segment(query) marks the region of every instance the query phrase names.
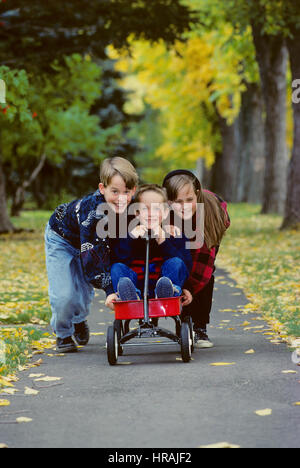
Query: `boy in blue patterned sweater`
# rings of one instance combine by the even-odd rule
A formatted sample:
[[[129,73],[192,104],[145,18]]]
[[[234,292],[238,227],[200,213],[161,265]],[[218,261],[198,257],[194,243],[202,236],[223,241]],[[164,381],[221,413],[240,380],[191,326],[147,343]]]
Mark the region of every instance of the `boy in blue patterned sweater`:
[[[100,206],[106,203],[117,216],[125,212],[133,197],[138,183],[138,176],[132,164],[128,160],[118,157],[104,160],[101,166],[99,189],[94,193],[68,204],[60,205],[52,215],[46,228],[45,235],[46,262],[49,284],[49,295],[52,314],[51,325],[57,337],[57,350],[64,352],[72,352],[77,351],[77,347],[72,337],[73,335],[78,345],[86,345],[89,339],[89,331],[86,319],[94,296],[94,288],[103,289],[107,296],[106,305],[110,307],[115,297],[110,272],[110,246],[108,237],[100,238],[97,233],[97,225],[105,216]]]

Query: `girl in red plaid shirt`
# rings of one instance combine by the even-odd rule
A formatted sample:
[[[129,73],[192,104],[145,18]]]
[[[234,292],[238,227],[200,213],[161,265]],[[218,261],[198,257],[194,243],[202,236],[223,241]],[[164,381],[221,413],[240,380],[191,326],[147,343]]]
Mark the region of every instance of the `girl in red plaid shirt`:
[[[180,218],[185,219],[193,217],[193,226],[197,225],[196,217],[199,212],[197,209],[197,204],[204,203],[204,242],[202,247],[191,250],[193,261],[193,267],[189,278],[184,286],[186,290],[190,292],[192,297],[188,298],[188,294],[185,290],[186,301],[185,314],[190,315],[193,319],[195,335],[195,346],[199,348],[214,346],[207,336],[207,325],[210,321],[214,283],[215,260],[222,239],[227,229],[230,225],[230,219],[227,210],[227,203],[217,195],[207,190],[202,189],[200,182],[192,172],[185,170],[177,170],[169,173],[165,178],[163,184],[167,191],[168,197],[174,211]]]

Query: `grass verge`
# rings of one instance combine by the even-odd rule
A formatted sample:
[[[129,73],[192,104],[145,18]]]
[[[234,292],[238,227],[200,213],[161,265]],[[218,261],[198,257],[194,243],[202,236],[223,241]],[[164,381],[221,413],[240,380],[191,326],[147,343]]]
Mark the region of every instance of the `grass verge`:
[[[279,215],[260,215],[260,205],[237,204],[229,206],[232,224],[223,241],[217,261],[219,266],[226,269],[244,291],[253,305],[253,309],[259,311],[275,330],[281,333],[281,337],[300,337],[300,231],[279,231],[282,219]]]
[[[49,343],[50,338],[41,327],[48,325],[50,318],[50,307],[48,297],[48,285],[45,264],[43,234],[45,226],[50,216],[51,212],[41,211],[30,212],[24,211],[20,217],[11,219],[18,228],[33,229],[35,232],[26,232],[10,235],[9,234],[0,236],[0,375],[4,376],[10,374],[24,366],[27,360],[33,353],[42,351]]]

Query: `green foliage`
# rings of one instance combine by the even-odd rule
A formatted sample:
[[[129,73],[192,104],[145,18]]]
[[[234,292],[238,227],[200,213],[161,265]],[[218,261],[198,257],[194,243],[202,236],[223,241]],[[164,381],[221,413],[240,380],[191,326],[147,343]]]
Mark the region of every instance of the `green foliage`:
[[[99,117],[90,114],[90,109],[101,93],[101,68],[90,60],[89,56],[81,57],[78,53],[70,57],[65,57],[63,66],[56,61],[53,65],[53,74],[29,75],[24,71],[11,71],[5,66],[1,75],[2,79],[6,80],[8,89],[7,100],[9,106],[1,118],[5,123],[7,131],[2,133],[2,158],[11,162],[15,170],[27,158],[40,158],[42,154],[46,153],[48,159],[54,162],[59,162],[63,160],[65,153],[70,152],[75,156],[83,153],[87,153],[98,161],[104,156],[103,152],[120,133],[120,126],[115,126],[105,130],[101,128]]]

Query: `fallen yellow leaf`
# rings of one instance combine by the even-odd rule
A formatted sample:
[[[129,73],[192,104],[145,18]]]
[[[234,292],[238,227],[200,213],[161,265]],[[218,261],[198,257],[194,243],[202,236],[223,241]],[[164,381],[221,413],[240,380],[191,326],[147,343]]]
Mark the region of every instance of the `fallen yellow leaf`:
[[[265,409],[255,411],[256,414],[260,416],[267,416],[272,414],[272,409],[267,408]]]
[[[13,387],[13,384],[10,383],[8,379],[9,378],[1,377],[0,375],[0,385],[11,387]]]
[[[24,394],[27,395],[35,395],[39,394],[39,391],[36,390],[28,387],[25,387],[25,389]]]
[[[20,390],[13,388],[7,388],[3,390],[0,393],[4,395],[13,395]]]
[[[215,362],[217,363],[212,363],[209,365],[214,366],[227,366],[234,365],[237,363],[233,362]]]
[[[8,448],[8,446],[6,444],[2,443],[0,443],[0,449]]]
[[[44,381],[46,382],[57,381],[61,380],[61,377],[55,377],[45,376],[47,377],[43,377],[35,379],[35,381]]]
[[[0,399],[0,407],[5,406],[9,406],[10,404],[10,402],[8,400]]]
[[[252,349],[249,349],[249,350],[244,353],[246,354],[253,354],[256,352]]]
[[[283,370],[282,373],[287,374],[297,374],[297,371],[293,370]]]
[[[27,423],[32,421],[32,419],[31,418],[23,417],[18,417],[16,420],[16,422],[21,423]]]
[[[295,403],[294,401],[293,406],[300,406],[300,401],[296,402]]]
[[[234,448],[236,449],[241,447],[238,445],[233,444],[226,442],[220,442],[218,443],[217,443],[201,446],[198,448],[209,448],[207,449],[216,448]]]

